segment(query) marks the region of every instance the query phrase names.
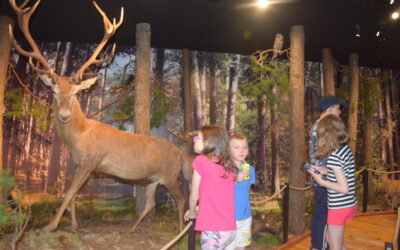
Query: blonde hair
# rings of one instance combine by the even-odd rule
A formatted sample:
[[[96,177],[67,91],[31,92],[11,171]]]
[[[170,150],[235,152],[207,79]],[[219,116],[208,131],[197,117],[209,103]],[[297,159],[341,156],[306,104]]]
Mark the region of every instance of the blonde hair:
[[[248,142],[247,137],[245,135],[241,134],[232,134],[234,135],[230,136],[229,141],[233,139],[242,140],[246,141],[247,144]]]
[[[349,138],[344,124],[342,120],[336,115],[330,114],[321,119],[318,123],[317,128],[317,132],[318,142],[317,146],[316,155],[319,158],[324,158],[328,157],[331,152],[347,143]]]
[[[218,126],[203,126],[200,130],[203,136],[204,147],[201,153],[205,155],[212,155],[220,157],[222,161],[221,166],[225,167],[225,173],[223,177],[226,178],[228,177],[230,172],[233,172],[236,178],[237,168],[232,163],[230,159],[229,146],[229,140],[227,132],[225,128]]]

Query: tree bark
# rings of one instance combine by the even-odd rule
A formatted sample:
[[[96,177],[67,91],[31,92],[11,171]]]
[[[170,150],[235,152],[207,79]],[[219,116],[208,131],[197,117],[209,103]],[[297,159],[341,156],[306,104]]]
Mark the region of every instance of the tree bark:
[[[0,51],[3,51],[0,54],[0,172],[3,168],[3,148],[2,150],[3,144],[3,118],[5,110],[4,105],[4,97],[5,87],[7,83],[8,63],[10,58],[11,48],[11,42],[8,33],[9,29],[9,25],[14,26],[14,22],[12,18],[5,16],[0,16]]]
[[[322,50],[323,72],[323,79],[324,95],[330,95],[335,96],[335,92],[334,73],[334,69],[333,65],[331,49],[329,48],[325,48],[323,49]]]
[[[205,116],[206,110],[206,79],[206,56],[207,56],[205,52],[198,52],[198,57],[197,55],[198,60],[199,70],[199,78],[200,86],[201,98],[202,118],[204,125],[206,122],[206,114]]]
[[[151,28],[149,23],[140,23],[136,25],[136,62],[135,73],[136,77],[135,84],[135,88],[134,127],[135,133],[146,135],[151,135],[150,124],[150,75],[151,49],[150,44]],[[140,214],[144,210],[145,200],[145,192],[144,187],[136,186],[136,214]]]
[[[378,79],[369,78],[362,84],[363,90],[363,125],[364,123],[363,130],[363,154],[364,158],[363,161],[363,165],[370,168],[373,163],[373,122],[374,118],[373,113],[374,113],[371,109],[371,107],[375,106],[374,101],[373,94],[374,96],[373,89],[374,89],[372,85],[369,81],[378,81]],[[371,172],[368,172],[368,197],[369,203],[373,201],[375,196],[374,197],[375,190],[374,186],[373,179]]]
[[[392,110],[390,102],[391,101],[390,88],[390,81],[386,81],[382,84],[384,84],[384,96],[386,115],[386,122],[388,134],[387,143],[387,163],[391,166],[394,162],[394,158],[393,139],[393,134],[394,126],[392,116]],[[392,171],[396,169],[392,165],[391,169]]]
[[[190,51],[187,49],[183,49],[182,51],[183,63],[182,61],[183,67],[183,81],[184,89],[183,87],[184,95],[184,126],[185,132],[189,132],[193,130],[193,125],[192,92],[191,88],[190,69]]]
[[[305,39],[303,26],[298,25],[292,27],[290,33],[290,47],[291,51],[290,62],[290,69],[289,84],[291,89],[290,93],[289,122],[289,128],[290,138],[289,145],[291,158],[290,161],[289,185],[297,187],[304,187],[305,178],[304,173],[299,166],[305,161],[306,152],[305,149],[304,112],[304,45]],[[291,189],[289,196],[289,231],[296,235],[303,233],[305,228],[304,223],[304,214],[305,210],[304,197],[304,192]]]
[[[163,76],[164,72],[164,67],[165,53],[165,49],[163,48],[157,48],[156,51],[156,58],[155,73],[155,77],[158,83],[161,87],[162,88],[164,88]]]
[[[280,153],[279,146],[279,138],[280,132],[279,128],[280,124],[279,125],[278,110],[278,105],[276,102],[272,102],[270,106],[271,130],[271,178],[270,176],[271,182],[271,189],[276,195],[280,189],[280,166],[281,168],[279,157]],[[274,60],[275,67],[278,67],[278,62],[277,58],[278,56],[278,52],[282,50],[284,42],[284,38],[282,34],[278,33],[275,37],[273,46],[274,50],[272,59]],[[273,96],[277,96],[277,86],[276,81],[271,89]]]
[[[257,142],[256,157],[256,169],[259,175],[263,177],[261,182],[259,185],[261,186],[261,190],[266,190],[267,186],[267,183],[270,183],[268,179],[270,175],[269,175],[267,167],[266,158],[266,146],[265,141],[266,129],[265,118],[266,114],[265,99],[265,95],[261,95],[257,97],[257,110],[258,132]]]
[[[350,96],[348,112],[348,119],[347,126],[348,124],[349,145],[354,155],[356,155],[357,130],[358,108],[358,103],[359,81],[359,77],[358,60],[359,62],[358,54],[352,53],[349,60],[350,70],[350,81],[351,85],[350,92]]]
[[[201,89],[199,76],[199,72],[198,61],[197,52],[193,51],[191,53],[191,60],[192,64],[191,71],[191,87],[193,100],[194,116],[195,117],[194,122],[194,129],[197,130],[204,125],[202,103],[201,93]]]
[[[210,81],[210,91],[209,89],[210,101],[209,111],[210,117],[210,125],[216,125],[218,116],[217,97],[218,99],[218,88],[216,76],[216,61],[215,54],[211,53],[209,57],[209,61]]]
[[[236,61],[233,68],[230,69],[230,79],[229,84],[228,99],[227,110],[226,127],[229,135],[233,135],[235,129],[236,103],[238,84],[239,79],[240,59],[240,55],[236,55]]]

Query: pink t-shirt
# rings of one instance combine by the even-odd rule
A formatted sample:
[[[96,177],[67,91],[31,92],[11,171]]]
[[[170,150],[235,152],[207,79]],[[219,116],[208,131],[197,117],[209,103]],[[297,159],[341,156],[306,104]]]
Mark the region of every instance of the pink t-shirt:
[[[201,177],[201,180],[199,190],[199,211],[196,220],[195,230],[200,231],[226,231],[235,230],[236,226],[234,212],[234,174],[230,173],[228,177],[224,178],[225,169],[221,166],[210,161],[207,156],[200,155],[195,158],[192,166]]]

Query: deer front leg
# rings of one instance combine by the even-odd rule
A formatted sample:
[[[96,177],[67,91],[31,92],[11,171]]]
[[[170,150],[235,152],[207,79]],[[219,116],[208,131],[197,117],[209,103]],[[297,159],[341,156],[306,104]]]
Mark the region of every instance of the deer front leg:
[[[43,232],[48,232],[52,231],[56,229],[68,203],[74,198],[77,192],[90,175],[92,171],[92,170],[87,168],[81,167],[79,167],[74,175],[71,185],[66,194],[63,201],[56,214],[50,223],[43,228]],[[73,211],[70,212],[73,213]],[[71,209],[72,211],[72,206]]]
[[[71,223],[72,231],[75,232],[77,231],[78,225],[76,218],[75,202],[76,200],[76,192],[75,194],[71,200],[70,204],[71,208]]]
[[[152,183],[145,187],[145,195],[146,199],[145,203],[145,207],[141,214],[139,215],[134,224],[129,231],[129,233],[135,233],[133,232],[137,229],[136,228],[141,221],[151,210],[155,205],[155,194],[158,184],[159,183]]]

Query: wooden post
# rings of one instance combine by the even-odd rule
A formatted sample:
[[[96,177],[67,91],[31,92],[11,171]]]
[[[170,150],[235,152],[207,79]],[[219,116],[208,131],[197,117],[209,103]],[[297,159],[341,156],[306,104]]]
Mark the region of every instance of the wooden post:
[[[290,159],[290,166],[289,181],[290,185],[297,187],[304,187],[305,175],[300,167],[305,160],[306,154],[304,120],[304,48],[305,38],[303,25],[292,26],[290,33],[290,68],[289,85],[291,89],[289,98],[290,102],[289,113],[290,141],[289,139]],[[289,213],[289,231],[295,235],[303,233],[305,229],[304,220],[305,204],[304,191],[290,190]]]
[[[196,237],[194,228],[195,228],[196,219],[191,219],[189,220],[193,223],[192,224],[189,229],[188,234],[188,250],[195,250],[195,245]]]
[[[3,116],[5,111],[4,104],[4,93],[7,82],[8,63],[10,58],[11,48],[11,42],[9,38],[9,24],[13,29],[14,23],[13,19],[7,16],[0,16],[0,52],[1,50],[0,57],[0,172],[3,168],[3,127]]]
[[[368,175],[369,171],[365,170],[364,169],[363,176],[363,196],[362,211],[363,213],[367,212],[368,196]]]
[[[323,77],[324,95],[330,95],[335,96],[334,73],[333,68],[334,70],[332,59],[331,49],[329,48],[323,48],[322,51],[323,72]]]
[[[289,189],[289,183],[285,183],[286,187],[284,192],[284,196],[283,201],[284,199],[283,208],[283,243],[286,243],[288,240],[288,235],[289,229],[288,231],[289,225],[289,200],[290,194]]]
[[[136,134],[151,135],[150,124],[150,70],[151,54],[150,39],[151,31],[150,24],[146,23],[140,23],[136,25],[136,52],[135,83],[135,87],[134,128]],[[145,202],[145,188],[136,184],[136,214],[140,214],[144,210]]]
[[[350,70],[350,84],[351,82],[350,96],[348,112],[348,123],[347,121],[349,140],[349,145],[354,155],[356,154],[356,149],[357,129],[358,107],[359,85],[359,70],[358,63],[359,59],[358,54],[352,53],[349,60]]]

